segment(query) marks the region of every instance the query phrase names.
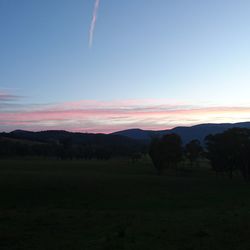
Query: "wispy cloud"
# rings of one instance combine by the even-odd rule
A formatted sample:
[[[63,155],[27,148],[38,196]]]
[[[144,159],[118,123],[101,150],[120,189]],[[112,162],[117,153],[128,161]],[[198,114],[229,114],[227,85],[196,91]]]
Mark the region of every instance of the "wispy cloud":
[[[3,102],[12,101],[20,99],[20,96],[15,95],[8,93],[4,91],[1,91],[0,89],[0,103]]]
[[[129,100],[105,101],[83,100],[81,101],[54,104],[38,105],[22,105],[9,108],[7,103],[0,111],[0,130],[9,131],[17,128],[35,130],[62,129],[74,131],[91,132],[102,132],[107,133],[123,129],[138,127],[144,129],[150,129],[154,130],[171,128],[177,126],[188,126],[196,124],[214,122],[218,123],[227,122],[237,122],[250,120],[250,106],[199,106],[189,103],[175,102],[167,100]]]
[[[92,18],[89,31],[89,45],[90,49],[92,47],[94,34],[96,23],[97,17],[100,1],[101,0],[95,0],[95,2]]]
[[[20,102],[21,96],[15,95],[5,91],[1,90],[0,91],[0,111],[6,111],[8,108],[9,110],[14,108],[20,107],[20,105],[18,103],[19,100]]]

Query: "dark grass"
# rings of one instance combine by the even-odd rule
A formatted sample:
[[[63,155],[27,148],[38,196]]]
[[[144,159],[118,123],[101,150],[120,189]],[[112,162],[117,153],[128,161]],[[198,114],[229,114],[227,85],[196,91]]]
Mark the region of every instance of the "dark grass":
[[[218,177],[206,167],[191,169],[183,167],[176,172],[171,172],[162,177],[156,176],[153,167],[148,159],[135,163],[123,159],[107,161],[67,161],[45,160],[24,160],[0,160],[0,249],[46,249],[61,250],[68,249],[111,250],[138,249],[142,250],[177,249],[189,250],[194,249],[237,249],[243,250],[250,249],[250,185],[242,181],[240,177],[235,177],[232,181],[224,177]]]

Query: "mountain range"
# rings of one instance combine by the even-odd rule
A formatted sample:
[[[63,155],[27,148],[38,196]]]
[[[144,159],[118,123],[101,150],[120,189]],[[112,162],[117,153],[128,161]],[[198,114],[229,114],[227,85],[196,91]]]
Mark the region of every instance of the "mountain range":
[[[166,130],[161,130],[157,131],[137,129],[131,129],[120,131],[113,133],[113,135],[121,135],[129,138],[138,140],[149,141],[153,138],[155,137],[159,137],[166,134],[176,133],[177,134],[181,137],[184,144],[185,144],[194,139],[196,139],[203,143],[206,136],[210,134],[214,134],[221,133],[228,129],[236,127],[243,128],[250,128],[250,122],[243,122],[239,123],[233,123],[211,124],[213,123],[207,124],[202,124],[189,127],[176,127],[172,129]]]
[[[127,147],[131,147],[131,145],[140,144],[145,144],[149,143],[151,139],[155,137],[159,137],[166,134],[176,133],[182,138],[183,144],[185,144],[194,139],[198,140],[203,144],[206,136],[210,134],[215,134],[223,132],[228,129],[236,127],[243,128],[250,128],[250,122],[242,122],[240,123],[233,123],[211,124],[203,124],[187,127],[176,127],[172,129],[155,131],[151,130],[133,129],[124,130],[115,132],[110,134],[101,134],[81,133],[77,133],[65,131],[53,130],[37,132],[26,131],[22,130],[16,130],[9,133],[0,133],[0,137],[19,139],[32,141],[47,142],[53,142],[60,141],[66,138],[70,138],[72,142],[77,144],[81,143],[107,146],[112,144],[113,145],[126,145]]]

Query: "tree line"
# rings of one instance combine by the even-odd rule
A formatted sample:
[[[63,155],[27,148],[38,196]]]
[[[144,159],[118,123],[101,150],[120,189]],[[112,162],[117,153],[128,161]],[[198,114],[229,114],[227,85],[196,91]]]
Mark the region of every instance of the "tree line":
[[[176,134],[168,134],[161,137],[152,139],[150,145],[143,144],[121,137],[109,137],[101,135],[85,135],[81,139],[78,134],[70,137],[68,133],[62,132],[53,132],[54,137],[50,136],[52,132],[39,134],[39,140],[32,138],[38,134],[29,134],[29,141],[26,134],[25,137],[5,135],[0,136],[0,157],[30,156],[49,157],[55,157],[59,159],[85,159],[89,160],[94,159],[107,160],[113,157],[128,157],[135,161],[139,160],[141,155],[148,152],[159,175],[163,174],[166,169],[176,169],[179,164],[184,161],[188,161],[191,166],[197,165],[199,159],[204,158],[208,159],[212,168],[217,174],[222,173],[232,178],[235,172],[240,173],[246,181],[250,181],[250,129],[244,128],[233,128],[221,133],[207,136],[203,145],[197,140],[192,140],[184,146],[180,136]]]
[[[163,174],[165,169],[176,169],[179,163],[185,159],[185,158],[189,160],[190,164],[192,167],[203,154],[203,149],[199,141],[200,140],[193,140],[191,141],[183,147],[182,145],[182,141],[180,136],[176,134],[168,134],[158,138],[154,138],[151,142],[149,149],[149,154],[156,169],[159,175]]]
[[[213,135],[208,135],[205,139],[205,144],[203,147],[197,139],[190,142],[183,147],[181,139],[177,134],[169,134],[162,137],[153,139],[150,145],[149,154],[156,169],[158,174],[161,175],[165,169],[176,168],[181,161],[188,159],[191,165],[195,164],[200,157],[207,158],[210,162],[212,169],[217,173],[222,173],[226,174],[232,179],[234,172],[239,172],[246,181],[250,181],[250,129],[242,128],[233,128],[221,133]]]
[[[83,159],[88,160],[96,159],[101,160],[107,160],[114,157],[130,157],[147,151],[146,147],[142,144],[121,142],[117,143],[109,140],[109,143],[97,142],[93,141],[85,142],[75,142],[69,137],[65,137],[58,140],[44,141],[44,142],[2,137],[0,137],[0,158],[21,157],[28,157],[30,156],[48,158],[55,158],[63,160]]]

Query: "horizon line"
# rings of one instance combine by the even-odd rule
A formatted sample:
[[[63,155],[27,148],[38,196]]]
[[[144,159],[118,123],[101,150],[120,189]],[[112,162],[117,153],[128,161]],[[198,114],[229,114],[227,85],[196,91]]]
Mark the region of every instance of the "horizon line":
[[[91,134],[101,134],[108,135],[113,134],[119,132],[132,130],[151,131],[155,132],[159,131],[163,131],[172,130],[176,128],[189,128],[202,125],[224,125],[226,124],[231,125],[247,123],[250,123],[250,121],[244,121],[242,122],[226,122],[218,123],[214,122],[204,123],[200,123],[188,126],[189,125],[183,126],[175,126],[170,128],[162,129],[144,129],[137,127],[133,127],[125,129],[119,130],[115,130],[112,132],[89,132],[88,131],[84,132],[79,130],[75,130],[59,129],[52,129],[36,130],[32,130],[18,129],[18,128],[13,130],[9,132],[4,131],[0,131],[0,133],[12,133],[16,131],[32,132],[36,133],[37,132],[39,132],[58,131],[72,133]]]

